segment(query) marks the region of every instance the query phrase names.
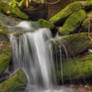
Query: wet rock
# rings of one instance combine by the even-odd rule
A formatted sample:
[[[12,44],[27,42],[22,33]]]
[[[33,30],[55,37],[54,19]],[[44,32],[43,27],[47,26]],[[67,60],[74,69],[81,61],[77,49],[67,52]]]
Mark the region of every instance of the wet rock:
[[[58,46],[60,46],[64,45],[67,50],[67,51],[70,57],[71,56],[75,56],[83,52],[89,48],[92,47],[92,41],[89,40],[88,35],[85,31],[85,33],[78,33],[64,36],[51,40],[50,40],[54,47],[55,45],[58,49]],[[92,36],[92,33],[91,34]]]
[[[21,21],[23,21],[21,19],[12,17],[13,16],[8,16],[0,12],[0,27],[1,25],[4,26],[6,28],[8,26],[13,26],[17,24]],[[11,20],[11,21],[10,22],[10,20]]]
[[[27,80],[26,76],[22,70],[18,70],[16,73],[11,76],[6,80],[4,82],[0,83],[0,92],[19,92],[24,90],[27,84]]]
[[[79,10],[79,11],[72,13],[65,22],[64,25],[63,25],[61,30],[59,30],[61,34],[65,35],[73,32],[80,26],[82,22],[86,17],[86,12],[83,10]]]

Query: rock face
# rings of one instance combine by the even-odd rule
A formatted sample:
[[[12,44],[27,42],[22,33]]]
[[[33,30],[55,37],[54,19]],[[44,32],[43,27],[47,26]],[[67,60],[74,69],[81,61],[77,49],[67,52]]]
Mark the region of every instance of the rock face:
[[[77,29],[85,18],[86,18],[86,12],[83,10],[79,10],[79,11],[72,13],[73,14],[69,16],[68,19],[67,19],[62,27],[62,29],[60,31],[61,34],[65,35],[70,33]]]
[[[4,81],[5,82],[0,83],[0,92],[20,92],[24,90],[27,83],[27,79],[23,71],[22,70],[18,70],[16,73],[9,77],[9,79]]]
[[[51,40],[52,44],[56,46],[57,48],[58,46],[63,44],[66,48],[68,52],[69,55],[71,56],[75,56],[83,52],[92,46],[92,41],[89,40],[88,37],[87,33],[78,33],[74,34],[63,36],[59,38]]]
[[[5,34],[0,33],[0,75],[1,77],[3,73],[7,68],[11,60],[11,47],[9,42],[8,39]]]
[[[78,80],[83,78],[87,78],[91,76],[92,76],[92,54],[88,54],[90,55],[83,56],[82,58],[78,57],[76,58],[70,59],[67,61],[63,62],[63,72],[61,75],[57,75],[62,77],[59,77],[62,79],[63,77],[64,81],[69,80],[67,81],[72,80]]]

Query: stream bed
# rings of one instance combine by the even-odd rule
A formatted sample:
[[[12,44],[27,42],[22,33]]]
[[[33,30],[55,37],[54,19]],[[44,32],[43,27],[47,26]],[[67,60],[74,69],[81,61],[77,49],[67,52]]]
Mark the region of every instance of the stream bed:
[[[92,92],[92,85],[63,85],[65,86],[61,86],[54,89],[49,89],[43,90],[45,89],[40,88],[36,89],[38,88],[32,88],[31,89],[32,91],[31,92],[88,92]],[[30,92],[30,87],[28,90],[27,88],[25,92]]]

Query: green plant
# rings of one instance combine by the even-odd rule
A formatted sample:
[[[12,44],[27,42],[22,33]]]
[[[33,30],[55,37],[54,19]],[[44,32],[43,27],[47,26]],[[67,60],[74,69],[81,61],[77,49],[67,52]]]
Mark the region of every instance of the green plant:
[[[13,1],[9,3],[9,6],[14,8],[18,6],[19,7],[21,7],[25,1],[26,7],[27,9],[28,7],[29,2],[33,1],[31,0],[21,0],[19,3],[17,0],[13,0]],[[45,0],[38,0],[42,3],[45,3]]]
[[[8,4],[10,5],[8,6],[15,8],[16,6],[21,7],[23,3],[25,0],[22,0],[19,2],[15,0],[14,0]]]

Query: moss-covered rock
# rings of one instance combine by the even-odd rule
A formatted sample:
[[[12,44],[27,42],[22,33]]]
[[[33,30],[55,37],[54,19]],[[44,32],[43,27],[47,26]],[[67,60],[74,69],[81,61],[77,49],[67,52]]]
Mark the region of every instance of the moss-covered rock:
[[[71,59],[67,60],[69,61],[63,62],[63,72],[60,76],[59,72],[58,75],[62,80],[63,77],[64,81],[69,80],[77,80],[90,77],[92,76],[92,54],[88,55],[87,55],[81,58],[79,57]]]
[[[81,9],[81,7],[80,2],[76,2],[72,3],[67,6],[62,10],[56,14],[56,15],[51,17],[49,20],[53,23],[55,23],[61,20],[62,22],[62,19],[67,17],[73,12]]]
[[[29,17],[24,13],[17,8],[13,8],[8,5],[7,3],[1,2],[0,3],[0,12],[2,12],[8,15],[10,15],[24,19],[28,19]]]
[[[4,37],[6,36],[0,33],[0,75],[1,77],[3,73],[7,68],[11,60],[11,47],[9,42],[7,38],[8,37]]]
[[[79,27],[82,22],[86,17],[86,12],[84,10],[80,10],[76,12],[75,12],[71,15],[69,17],[65,22],[61,30],[60,29],[60,33],[64,35],[64,34],[68,34],[72,32],[77,28]]]
[[[10,76],[10,78],[9,79],[4,81],[5,82],[0,83],[0,92],[19,92],[23,91],[23,90],[25,87],[27,83],[27,79],[23,71],[22,70],[18,70],[14,75]]]
[[[61,37],[56,39],[50,40],[53,45],[54,46],[58,47],[58,46],[62,45],[60,46],[64,45],[66,48],[69,55],[70,56],[75,56],[83,52],[89,48],[92,47],[92,41],[89,40],[88,35],[85,31],[84,33],[78,33],[64,36]],[[91,34],[92,36],[92,33]]]
[[[64,18],[65,19],[66,18],[74,12],[79,11],[81,9],[85,9],[85,7],[90,6],[92,6],[92,0],[88,0],[90,1],[76,1],[72,3],[71,3],[68,5],[63,9],[55,15],[53,16],[49,19],[52,23],[56,23],[60,21],[62,22]]]
[[[38,22],[40,25],[40,27],[45,28],[43,27],[53,29],[55,27],[53,23],[51,23],[48,21],[43,19],[39,19]]]

